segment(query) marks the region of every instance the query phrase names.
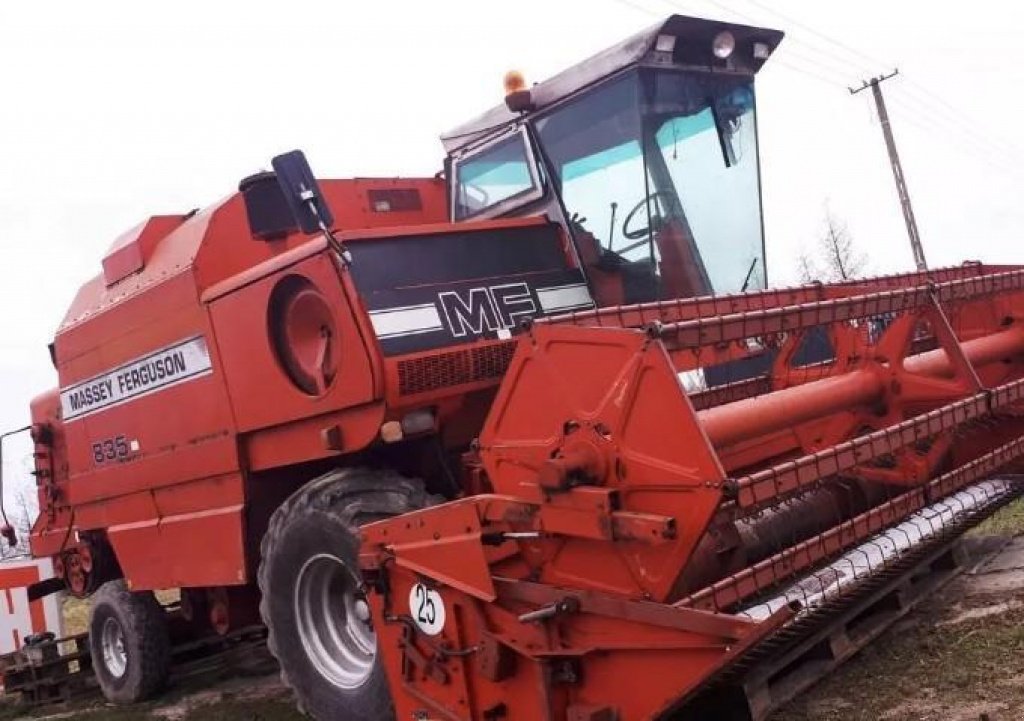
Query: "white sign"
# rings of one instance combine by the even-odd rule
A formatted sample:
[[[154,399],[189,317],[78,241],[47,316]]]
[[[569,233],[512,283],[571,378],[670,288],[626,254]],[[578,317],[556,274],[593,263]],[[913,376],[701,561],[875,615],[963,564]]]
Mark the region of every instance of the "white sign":
[[[64,421],[68,421],[171,386],[209,374],[213,369],[205,340],[202,336],[186,340],[154,352],[100,375],[61,390],[61,402]]]
[[[441,633],[445,625],[446,613],[442,596],[435,590],[429,588],[422,584],[418,583],[411,588],[409,599],[410,614],[418,627],[426,634],[430,636],[435,636]]]

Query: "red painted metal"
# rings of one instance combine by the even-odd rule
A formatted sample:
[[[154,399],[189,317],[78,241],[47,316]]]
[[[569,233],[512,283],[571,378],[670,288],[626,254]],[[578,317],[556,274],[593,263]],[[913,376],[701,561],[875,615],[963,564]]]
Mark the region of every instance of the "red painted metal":
[[[324,238],[250,228],[252,210],[273,214],[272,202],[249,207],[240,192],[201,212],[149,218],[117,239],[102,260],[102,271],[79,290],[51,346],[60,388],[37,397],[30,409],[40,512],[31,534],[32,553],[51,557],[72,594],[85,597],[105,581],[122,577],[133,590],[183,588],[183,615],[222,633],[255,620],[258,596],[253,580],[271,513],[312,478],[339,467],[381,467],[423,480],[434,506],[361,527],[359,562],[396,718],[459,721],[635,721],[664,718],[802,612],[786,605],[759,622],[743,614],[743,607],[833,560],[893,524],[985,478],[1024,467],[1024,267],[976,264],[837,283],[710,297],[699,249],[676,203],[666,203],[648,238],[660,294],[679,298],[625,306],[636,279],[578,218],[557,226],[558,206],[545,187],[546,216],[450,223],[447,180],[435,178],[326,180],[319,187],[338,221]],[[367,285],[357,258],[391,247],[395,262],[449,233],[474,250],[512,229],[548,245],[521,276],[584,273],[596,308],[514,325],[512,313],[472,341],[454,326],[439,347],[387,342],[437,330],[429,323],[389,333],[383,314],[427,310],[441,325],[449,287],[493,293],[493,266],[447,282],[430,277]],[[673,19],[692,36],[659,35],[647,59],[681,66],[719,32],[703,21]],[[635,66],[641,41],[636,39],[546,87],[600,84],[598,68]],[[734,26],[738,50],[720,64],[730,78],[777,43],[751,42],[750,29]],[[411,599],[430,592],[445,620],[423,622]],[[446,170],[457,178],[461,155]],[[739,90],[727,105],[744,106]]]
[[[81,289],[55,339],[53,352],[61,387],[32,403],[33,436],[41,513],[32,532],[33,553],[52,556],[73,592],[85,596],[100,582],[121,574],[136,589],[184,587],[191,602],[206,598],[211,624],[225,630],[249,609],[260,535],[281,500],[324,469],[347,464],[389,465],[424,479],[449,502],[365,527],[360,561],[369,585],[374,623],[400,718],[649,719],[670,710],[795,616],[788,607],[760,624],[735,614],[738,605],[831,558],[909,514],[1001,469],[1017,467],[1024,451],[1024,268],[974,265],[846,283],[601,308],[538,321],[521,331],[435,349],[386,356],[349,269],[326,241],[293,233],[269,242],[252,238],[241,195],[200,213],[151,219],[115,242],[100,274]],[[542,217],[448,225],[443,180],[326,180],[322,189],[341,221],[336,236],[350,247],[457,232],[482,241],[499,230],[548,224]],[[423,582],[441,595],[448,619],[437,636],[427,636],[410,619],[409,592]],[[180,347],[193,354],[181,377],[155,391],[117,397],[141,382],[139,363],[168,374],[176,367],[152,365]],[[622,300],[622,278],[596,277],[592,291],[605,305]],[[399,444],[394,429],[413,412],[428,420]],[[679,374],[718,379],[713,387],[687,394]],[[565,231],[555,241],[569,269],[577,262]],[[669,272],[668,286],[692,290],[697,279]],[[761,375],[742,375],[736,361],[760,362]],[[446,458],[462,458],[456,473],[441,472]],[[394,205],[376,201],[396,189]]]
[[[1020,459],[1024,454],[1024,438],[1018,438],[964,465],[875,507],[818,535],[809,538],[677,602],[677,606],[691,606],[715,611],[725,609],[763,589],[769,588],[862,541],[926,506],[930,502],[942,498],[974,481],[982,479]]]
[[[87,535],[93,545],[111,549],[125,577],[136,589],[241,585],[251,581],[257,545],[246,530],[262,521],[246,514],[251,507],[274,509],[264,498],[281,499],[296,480],[256,480],[254,474],[345,455],[371,446],[386,415],[385,378],[389,376],[358,294],[321,239],[292,234],[270,242],[251,237],[241,194],[195,215],[153,218],[117,240],[104,262],[104,274],[83,285],[56,335],[53,352],[62,389],[76,386],[154,352],[192,338],[201,338],[211,367],[207,375],[76,418],[66,418],[57,392],[47,393],[32,405],[33,422],[44,432],[35,437],[41,513],[31,534],[34,554],[56,556],[76,546],[76,536]],[[445,187],[440,179],[325,180],[322,190],[343,221],[340,232],[369,238],[448,229]],[[284,322],[287,341],[302,346],[310,331],[295,327],[287,306],[270,319],[272,290],[289,275],[313,287],[303,298],[320,295],[343,342],[327,360],[345,380],[316,395],[298,390],[272,345],[271,323]],[[421,202],[380,213],[370,199],[373,192],[414,188]],[[299,364],[317,364],[316,349],[299,348]],[[428,400],[460,395],[462,390],[443,389]],[[103,456],[105,443],[120,449],[111,461]],[[480,225],[479,231],[518,222],[498,221]],[[519,226],[544,222],[527,218]]]
[[[1024,457],[1024,270],[973,266],[839,285],[604,309],[536,322],[520,341],[479,436],[478,453],[492,491],[365,528],[362,564],[380,592],[374,599],[375,628],[395,654],[385,655],[400,717],[422,711],[452,718],[482,718],[500,702],[514,718],[595,718],[648,719],[674,707],[731,661],[736,644],[756,644],[786,621],[773,617],[764,627],[732,614],[738,604],[826,561],[922,508],[1000,470],[1015,469]],[[769,373],[686,397],[676,373],[766,352],[774,354]],[[431,584],[458,618],[433,640],[396,621],[413,583]],[[828,340],[829,353],[805,359],[803,347],[813,332]],[[660,624],[698,634],[683,641],[665,631],[647,632]],[[675,617],[673,610],[711,610],[711,616]],[[794,503],[813,514],[801,520],[786,510]],[[494,674],[496,665],[518,669],[507,677]],[[430,649],[459,649],[457,659]],[[632,678],[628,691],[611,681]],[[559,678],[568,662],[570,681]]]
[[[119,237],[114,243],[103,260],[103,279],[108,287],[141,270],[150,259],[155,248],[162,239],[180,225],[186,218],[182,216],[155,216]]]

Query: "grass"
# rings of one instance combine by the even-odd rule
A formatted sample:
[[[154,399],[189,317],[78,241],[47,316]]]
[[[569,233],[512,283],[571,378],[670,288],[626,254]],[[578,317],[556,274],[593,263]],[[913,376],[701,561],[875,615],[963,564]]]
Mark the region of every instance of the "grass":
[[[299,713],[289,695],[273,683],[276,677],[260,678],[240,678],[225,684],[223,674],[215,673],[204,676],[192,677],[176,682],[156,701],[126,708],[112,707],[95,695],[65,704],[50,705],[32,709],[23,707],[17,700],[0,698],[0,721],[43,719],[53,716],[81,721],[161,721],[170,717],[182,721],[306,721],[306,717]],[[88,632],[90,601],[68,596],[64,599],[62,609],[66,636]],[[158,600],[165,605],[175,602],[181,597],[177,590],[156,592]]]
[[[89,623],[90,603],[87,599],[81,599],[70,596],[64,598],[62,610],[64,623],[64,635],[69,636],[87,632]]]
[[[223,701],[196,707],[175,718],[184,721],[308,721],[307,717],[301,715],[289,700],[258,700],[254,701]],[[158,721],[167,717],[152,712],[159,707],[147,704],[125,708],[117,708],[106,706],[82,708],[71,716],[75,721]],[[13,703],[0,703],[0,721],[14,721],[18,719],[42,719],[49,715],[68,713],[74,710],[64,706],[50,707],[28,711]]]
[[[1018,603],[986,617],[949,624],[940,623],[956,615],[960,602],[944,594],[930,600],[812,689],[772,717],[772,721],[934,721],[990,719],[994,721],[1018,721],[1024,717],[1024,590],[993,596],[981,595],[970,604]],[[1024,500],[1018,500],[1006,506],[970,532],[974,535],[1003,536],[1024,536]]]
[[[172,681],[171,686],[156,700],[127,707],[113,707],[97,695],[91,695],[72,702],[34,708],[24,708],[16,700],[0,698],[0,721],[14,721],[18,719],[43,721],[51,717],[81,721],[202,721],[309,721],[296,708],[290,694],[277,681],[277,675],[263,676],[237,676],[225,681],[224,673],[215,672]]]
[[[1001,509],[974,529],[972,533],[978,535],[995,535],[1014,536],[1024,534],[1024,499],[1018,499]]]
[[[193,711],[186,717],[186,721],[308,721],[308,718],[299,713],[291,701],[258,701],[256,702],[237,702],[226,704],[219,704],[202,707]]]
[[[1020,719],[1024,710],[1024,687],[1019,680],[1024,674],[1024,608],[946,627],[923,622],[911,627],[897,627],[861,652],[858,657],[778,714],[772,721],[876,721],[880,719],[927,721],[952,718],[948,710],[987,705],[1004,708],[1008,715],[992,715],[991,719]]]
[[[64,635],[69,636],[87,632],[89,623],[90,603],[89,599],[81,599],[70,596],[66,596],[63,602]],[[163,591],[158,591],[155,595],[162,605],[166,605],[180,601],[180,591],[176,589]]]

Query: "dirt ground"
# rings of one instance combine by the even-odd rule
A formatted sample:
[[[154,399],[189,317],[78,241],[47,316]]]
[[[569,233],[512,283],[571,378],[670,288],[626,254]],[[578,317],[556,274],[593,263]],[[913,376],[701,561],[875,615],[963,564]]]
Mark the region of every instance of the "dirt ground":
[[[55,721],[67,719],[75,721],[309,721],[295,709],[289,694],[277,681],[275,676],[237,679],[219,683],[213,688],[189,687],[174,689],[158,702],[127,708],[114,708],[96,700],[79,702],[69,707],[54,707],[32,713],[20,712],[15,705],[0,709],[0,720],[7,721],[22,719],[37,721]]]
[[[1002,535],[1008,543],[997,553],[961,575],[828,678],[775,715],[773,721],[1024,721],[1024,534],[1024,503],[1018,500],[974,531],[972,535]]]
[[[985,557],[831,676],[774,715],[771,721],[1024,721],[1024,500],[1010,505],[972,534],[1005,537],[1005,545],[993,556]],[[116,709],[95,698],[30,713],[0,699],[0,721],[16,719],[94,721],[298,721],[305,718],[295,710],[288,691],[265,666],[261,672],[229,678],[208,675],[176,682],[159,701],[127,709]],[[70,633],[83,628],[88,614],[85,604],[70,602],[65,610]]]

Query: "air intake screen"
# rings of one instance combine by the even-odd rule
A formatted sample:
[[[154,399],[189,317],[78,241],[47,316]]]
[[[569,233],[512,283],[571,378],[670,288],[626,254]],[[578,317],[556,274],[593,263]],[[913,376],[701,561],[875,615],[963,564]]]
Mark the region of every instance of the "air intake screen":
[[[437,354],[399,362],[399,391],[403,396],[426,392],[448,387],[500,378],[507,369],[515,350],[515,341],[466,350]]]

